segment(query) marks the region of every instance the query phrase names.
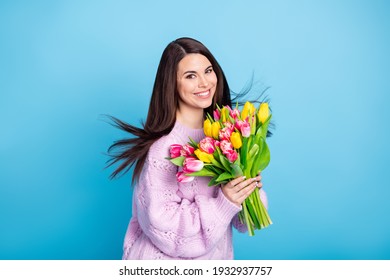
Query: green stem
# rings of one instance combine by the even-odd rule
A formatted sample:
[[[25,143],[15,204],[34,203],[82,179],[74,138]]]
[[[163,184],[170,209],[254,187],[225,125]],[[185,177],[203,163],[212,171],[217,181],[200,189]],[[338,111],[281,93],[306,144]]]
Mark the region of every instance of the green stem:
[[[245,200],[242,205],[243,207],[244,215],[245,219],[245,223],[246,223],[249,235],[250,236],[254,236],[254,230],[252,224],[249,220],[249,215],[247,207]]]

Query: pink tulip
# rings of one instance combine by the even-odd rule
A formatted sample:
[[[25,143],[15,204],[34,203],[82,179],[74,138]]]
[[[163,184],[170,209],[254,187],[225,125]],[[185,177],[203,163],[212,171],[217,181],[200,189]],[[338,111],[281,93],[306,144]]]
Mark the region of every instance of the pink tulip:
[[[214,139],[210,137],[205,137],[207,138],[202,139],[199,144],[200,149],[205,152],[209,154],[213,154],[215,150],[215,141]]]
[[[217,109],[216,108],[213,112],[213,116],[215,121],[219,121],[220,117],[220,111]]]
[[[236,108],[230,111],[230,116],[235,120],[237,120],[240,115],[241,115],[240,111]]]
[[[231,142],[226,140],[224,140],[220,142],[220,147],[223,153],[225,154],[231,152],[229,151],[233,151],[233,147]]]
[[[223,128],[224,127],[228,128],[233,131],[234,130],[234,126],[233,123],[229,122],[224,122],[223,124]]]
[[[219,131],[219,136],[220,140],[229,140],[232,132],[233,132],[233,129],[231,127],[227,126],[223,128]]]
[[[190,145],[188,144],[184,144],[186,145],[183,145],[180,151],[180,155],[183,156],[187,157],[193,155],[195,149]]]
[[[181,151],[182,146],[178,144],[172,144],[170,147],[170,157],[172,158],[176,158],[180,156],[181,156],[180,149]]]
[[[194,180],[194,177],[190,176],[186,176],[184,172],[177,172],[176,175],[177,181],[182,183],[186,183],[191,182]]]
[[[194,172],[199,171],[203,168],[204,164],[203,162],[192,157],[188,157],[184,160],[183,165],[183,171],[186,173],[190,173]]]
[[[224,153],[227,158],[231,163],[235,162],[238,158],[238,153],[236,151],[232,150],[229,151],[225,153]]]
[[[236,128],[240,131],[243,137],[249,137],[251,133],[251,129],[250,125],[247,121],[243,121],[239,120],[235,123]]]

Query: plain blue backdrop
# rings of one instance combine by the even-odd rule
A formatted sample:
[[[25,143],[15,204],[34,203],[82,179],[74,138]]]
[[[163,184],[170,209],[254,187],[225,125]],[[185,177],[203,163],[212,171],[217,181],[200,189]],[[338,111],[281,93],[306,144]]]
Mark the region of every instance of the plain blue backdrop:
[[[390,37],[389,2],[376,0],[356,1],[161,1],[0,1],[0,259],[120,259],[122,254],[122,242],[131,213],[131,173],[111,182],[108,178],[113,168],[104,170],[108,145],[125,135],[105,122],[101,115],[109,114],[136,125],[146,117],[153,81],[162,51],[169,42],[181,36],[190,36],[202,41],[214,54],[224,70],[232,89],[237,92],[248,82],[253,74],[259,88],[270,87],[268,91],[276,128],[269,142],[272,157],[270,165],[263,173],[263,183],[269,197],[269,212],[275,224],[251,237],[234,232],[235,259],[390,259],[390,196],[389,171]]]

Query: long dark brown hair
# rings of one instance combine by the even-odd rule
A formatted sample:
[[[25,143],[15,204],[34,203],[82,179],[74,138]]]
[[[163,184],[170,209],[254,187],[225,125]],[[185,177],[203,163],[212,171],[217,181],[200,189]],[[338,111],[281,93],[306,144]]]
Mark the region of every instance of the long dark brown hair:
[[[118,162],[122,162],[111,175],[111,178],[115,178],[119,173],[125,173],[135,164],[132,180],[133,185],[138,180],[148,153],[149,149],[153,143],[161,137],[170,133],[173,128],[176,121],[176,112],[178,108],[179,100],[177,88],[177,71],[179,62],[188,54],[202,54],[209,60],[217,77],[217,86],[212,105],[203,111],[212,115],[217,106],[227,105],[231,106],[231,101],[230,90],[225,76],[218,62],[207,48],[200,42],[191,38],[180,38],[168,44],[163,53],[157,71],[146,121],[142,125],[142,129],[124,122],[114,117],[110,117],[114,125],[123,130],[131,134],[136,137],[119,140],[115,142],[109,147],[108,152],[111,158],[108,162],[108,167]]]

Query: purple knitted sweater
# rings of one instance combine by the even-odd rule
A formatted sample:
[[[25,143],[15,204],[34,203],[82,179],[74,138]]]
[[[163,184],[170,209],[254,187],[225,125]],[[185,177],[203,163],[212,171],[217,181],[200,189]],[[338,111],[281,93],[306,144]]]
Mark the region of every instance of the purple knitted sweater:
[[[191,129],[177,122],[172,131],[155,142],[150,149],[138,183],[135,188],[133,195],[133,207],[132,216],[125,237],[123,259],[233,259],[232,234],[232,225],[241,232],[245,232],[247,227],[239,221],[237,214],[241,209],[227,199],[219,187],[207,187],[209,177],[197,177],[191,183],[178,183],[176,177],[177,167],[166,159],[169,155],[170,144],[186,144],[190,137],[196,141],[200,141],[204,136],[203,129]],[[261,190],[260,195],[265,207],[268,207],[265,192]]]

